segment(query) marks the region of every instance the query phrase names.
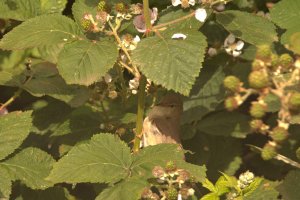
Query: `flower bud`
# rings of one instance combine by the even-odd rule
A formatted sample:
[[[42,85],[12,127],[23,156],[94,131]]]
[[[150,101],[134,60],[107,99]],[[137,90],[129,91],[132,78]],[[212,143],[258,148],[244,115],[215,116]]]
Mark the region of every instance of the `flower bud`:
[[[300,109],[300,94],[299,92],[296,92],[292,93],[289,99],[288,104],[290,110],[295,111],[299,111]]]
[[[224,104],[225,108],[229,111],[232,111],[238,108],[239,105],[237,99],[236,101],[235,97],[228,97],[227,99],[226,97]]]
[[[269,59],[272,53],[271,49],[269,45],[262,45],[258,46],[256,54],[257,58],[264,60],[265,60]]]
[[[269,86],[269,78],[267,73],[259,71],[254,71],[252,72],[251,72],[248,78],[249,83],[251,88],[258,89],[262,89]]]
[[[293,65],[294,61],[293,59],[289,54],[285,53],[286,54],[282,54],[279,59],[279,64],[280,64],[282,68],[287,69],[288,69]]]
[[[273,158],[277,155],[276,148],[274,144],[269,142],[270,143],[265,144],[265,145],[262,150],[261,155],[261,157],[265,160],[269,160]]]
[[[167,190],[166,194],[167,200],[177,200],[178,196],[178,192],[176,188],[172,187],[171,187]]]
[[[252,105],[250,109],[250,115],[255,118],[258,118],[259,119],[263,117],[266,113],[267,108],[266,105],[258,102],[252,102]]]

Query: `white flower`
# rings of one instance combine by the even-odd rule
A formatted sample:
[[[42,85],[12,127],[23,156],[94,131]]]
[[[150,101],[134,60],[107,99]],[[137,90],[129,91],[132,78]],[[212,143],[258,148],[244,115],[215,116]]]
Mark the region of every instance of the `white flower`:
[[[181,33],[175,33],[174,35],[173,33],[172,39],[184,39],[182,40],[186,39],[187,36]]]
[[[205,9],[201,8],[200,8],[196,10],[195,13],[195,17],[198,21],[203,22],[205,21],[207,17],[207,13]]]
[[[190,196],[194,195],[195,191],[193,188],[189,188],[191,189],[188,189],[188,195]]]
[[[138,89],[139,85],[139,81],[138,78],[133,78],[135,79],[131,79],[129,82],[129,87],[131,90],[135,90]]]
[[[178,194],[177,200],[182,200],[182,195],[180,194]]]
[[[195,4],[195,0],[172,0],[172,5],[175,6],[182,5],[183,9],[184,8],[190,7],[188,6],[190,5],[194,6]]]
[[[122,42],[123,46],[127,48],[127,49],[132,51],[132,50],[136,49],[138,42],[140,42],[140,38],[139,36],[135,36],[135,38],[131,38],[133,37],[129,34],[127,34],[122,37]]]
[[[209,51],[207,52],[210,57],[212,57],[216,55],[217,55],[217,50],[215,48],[211,47],[207,50]]]
[[[225,39],[224,44],[225,51],[229,54],[235,57],[239,56],[240,54],[241,56],[242,51],[241,51],[244,46],[244,42],[240,40],[236,42],[236,39],[234,35],[233,34],[229,34],[229,36]]]

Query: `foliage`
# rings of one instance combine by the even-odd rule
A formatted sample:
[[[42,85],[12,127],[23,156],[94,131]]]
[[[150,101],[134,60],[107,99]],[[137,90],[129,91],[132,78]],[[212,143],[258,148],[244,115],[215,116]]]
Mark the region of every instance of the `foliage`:
[[[173,1],[143,0],[143,4],[136,0],[1,0],[0,6],[0,199],[60,199],[64,200],[79,199],[119,199],[123,200],[144,199],[183,199],[220,200],[284,199],[291,200],[300,199],[299,189],[300,107],[300,41],[300,30],[299,17],[300,1],[296,0],[181,0]],[[141,139],[145,130],[152,131],[159,144],[148,146]],[[164,99],[175,94],[183,100],[183,111],[180,102],[168,102]],[[181,124],[174,124],[174,117],[181,118]],[[156,113],[162,120],[154,121]],[[180,131],[180,140],[175,138]]]

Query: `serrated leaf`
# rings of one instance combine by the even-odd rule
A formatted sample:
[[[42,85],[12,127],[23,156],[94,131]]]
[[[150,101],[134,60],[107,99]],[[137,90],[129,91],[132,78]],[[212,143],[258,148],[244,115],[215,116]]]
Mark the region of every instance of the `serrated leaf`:
[[[63,182],[70,183],[89,182],[93,183],[106,182],[115,182],[120,180],[128,176],[130,171],[129,171],[131,160],[131,156],[129,147],[125,143],[121,142],[119,138],[111,134],[97,134],[99,135],[94,135],[90,141],[86,143],[77,145],[71,149],[66,156],[62,158],[55,164],[53,169],[48,179],[56,183]]]
[[[257,45],[262,44],[270,44],[278,40],[276,31],[276,27],[269,21],[265,18],[248,13],[239,11],[225,11],[217,14],[217,21],[226,29],[237,37],[251,44]]]
[[[206,178],[204,182],[202,182],[202,186],[206,188],[210,191],[212,192],[216,192],[217,190],[212,182],[211,182],[207,179]]]
[[[53,185],[51,182],[44,180],[49,174],[52,167],[55,161],[50,155],[43,151],[37,148],[26,148],[17,154],[13,157],[9,159],[4,162],[0,163],[0,167],[1,166],[6,169],[10,177],[14,180],[20,180],[29,187],[33,189],[44,189]]]
[[[289,43],[290,38],[293,33],[300,32],[300,23],[298,19],[300,18],[300,12],[299,14],[300,6],[300,1],[294,0],[284,0],[275,4],[272,8],[270,12],[271,18],[271,20],[279,26],[284,29],[287,29],[285,33],[282,36],[281,41],[284,45],[285,44]]]
[[[113,41],[105,40],[98,42],[93,42],[87,41],[81,40],[83,41],[77,41],[70,44],[66,45],[59,55],[58,66],[59,72],[68,84],[90,85],[97,81],[111,68],[112,68],[117,59],[118,54],[118,50],[116,45]]]
[[[161,36],[150,37],[142,40],[138,45],[136,50],[133,51],[133,61],[140,69],[144,74],[156,84],[158,84],[170,90],[171,89],[184,95],[189,95],[191,89],[202,67],[205,51],[207,45],[205,37],[200,32],[189,30],[183,30],[180,32],[188,37],[183,40],[175,40],[171,38],[175,31],[171,31],[160,32]]]
[[[102,192],[96,197],[96,200],[116,200],[120,199],[125,200],[136,200],[140,199],[143,188],[145,188],[148,184],[146,180],[145,179],[137,178],[131,178],[128,180],[124,181],[106,189]]]
[[[2,116],[0,116],[0,142],[1,146],[0,151],[0,160],[4,159],[6,157],[12,153],[21,145],[23,141],[28,135],[32,124],[31,111],[26,111],[28,112],[12,112],[6,115]]]
[[[263,178],[256,177],[251,184],[244,189],[243,190],[243,196],[250,196],[257,188],[258,190],[258,188],[263,180]]]
[[[218,194],[214,193],[211,193],[207,194],[200,198],[202,199],[199,200],[220,200],[220,196],[219,198]]]
[[[59,54],[63,48],[64,44],[60,43],[61,44],[52,45],[42,46],[38,48],[41,58],[52,63],[56,64],[58,62],[58,58]]]
[[[220,196],[226,193],[230,192],[231,189],[228,187],[228,183],[224,176],[220,176],[220,177],[217,181],[215,185],[216,189],[216,193]]]
[[[294,170],[289,172],[282,183],[282,184],[279,185],[278,190],[285,200],[295,200],[300,198],[300,189],[299,191],[300,185],[300,170]]]
[[[41,9],[40,0],[13,0],[15,1],[7,0],[2,0],[0,3],[0,18],[14,19],[16,20],[23,21],[36,16],[40,14],[41,13]]]
[[[44,15],[33,18],[24,22],[5,35],[0,42],[0,48],[7,50],[17,50],[48,45],[52,45],[62,43],[66,43],[71,41],[76,40],[82,37],[82,33],[81,33],[79,28],[73,20],[67,17],[63,16],[59,14],[52,14],[50,15]]]
[[[0,199],[9,199],[9,197],[11,193],[12,185],[10,176],[8,175],[5,169],[0,166]]]
[[[224,90],[221,86],[223,82],[225,75],[222,68],[221,64],[215,62],[211,61],[205,62],[205,67],[200,75],[197,79],[195,84],[192,89],[190,97],[184,101],[184,112],[182,118],[182,124],[188,123],[199,120],[208,113],[215,110],[216,108],[223,99],[224,95]],[[218,61],[222,61],[218,59]]]
[[[278,195],[279,195],[278,191],[275,190],[276,186],[280,183],[278,182],[272,182],[267,180],[263,180],[260,184],[258,188],[254,191],[249,196],[245,196],[244,199],[245,200],[271,200],[278,199]]]
[[[205,166],[203,164],[202,166],[196,165],[190,163],[184,162],[186,161],[181,160],[181,162],[177,162],[176,164],[178,168],[184,169],[188,171],[190,173],[194,180],[196,180],[198,182],[203,182],[205,180],[206,176],[206,172],[207,170]]]
[[[168,161],[174,161],[175,163],[184,161],[183,160],[184,156],[183,151],[179,149],[178,145],[172,144],[158,144],[160,145],[149,146],[139,151],[137,155],[135,157],[134,155],[132,166],[133,173],[143,175],[146,177],[152,177],[152,169],[156,166],[165,166]]]
[[[231,136],[239,138],[245,138],[248,133],[250,133],[250,129],[249,124],[250,117],[246,115],[236,112],[228,112],[225,111],[216,113],[210,115],[198,122],[197,127],[197,129],[205,133],[213,135],[227,136]]]

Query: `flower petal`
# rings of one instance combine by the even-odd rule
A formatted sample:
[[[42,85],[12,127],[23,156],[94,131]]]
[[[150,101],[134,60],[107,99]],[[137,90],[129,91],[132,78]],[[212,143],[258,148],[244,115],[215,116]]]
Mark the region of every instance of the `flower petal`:
[[[229,34],[225,40],[224,42],[224,46],[227,47],[234,43],[236,39],[234,35],[233,34]]]
[[[238,51],[242,50],[242,49],[244,46],[244,42],[240,40],[236,43],[236,50],[240,50]]]
[[[242,52],[240,51],[234,50],[232,53],[233,57],[239,57],[237,56],[241,55]]]
[[[189,0],[189,4],[193,6],[195,5],[195,0]]]
[[[174,35],[173,33],[172,39],[184,39],[182,40],[186,39],[187,36],[181,33],[175,33]]]
[[[173,6],[177,6],[181,4],[181,0],[172,0],[172,4]]]
[[[203,22],[204,22],[207,17],[207,13],[205,9],[199,8],[201,9],[197,9],[195,12],[195,16],[198,21]]]

